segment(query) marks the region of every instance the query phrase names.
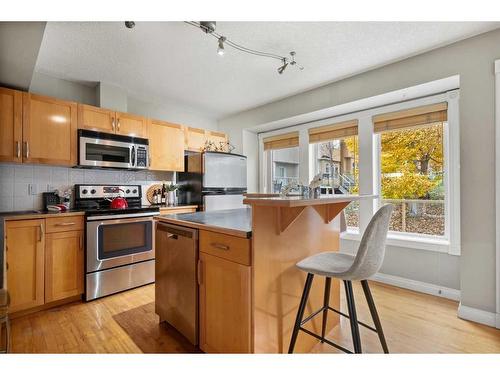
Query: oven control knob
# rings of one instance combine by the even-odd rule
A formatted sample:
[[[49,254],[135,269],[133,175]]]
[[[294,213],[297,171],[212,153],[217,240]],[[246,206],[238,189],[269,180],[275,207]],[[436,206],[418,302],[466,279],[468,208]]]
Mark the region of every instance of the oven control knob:
[[[96,192],[95,188],[94,190],[93,188],[90,192],[91,194],[95,194]]]
[[[87,189],[83,189],[82,192],[82,194],[86,195],[88,192],[88,190]]]
[[[130,192],[130,190],[128,188],[125,192],[127,193],[125,194],[129,194]]]
[[[135,189],[131,192],[135,194],[136,192],[137,194],[137,189]]]

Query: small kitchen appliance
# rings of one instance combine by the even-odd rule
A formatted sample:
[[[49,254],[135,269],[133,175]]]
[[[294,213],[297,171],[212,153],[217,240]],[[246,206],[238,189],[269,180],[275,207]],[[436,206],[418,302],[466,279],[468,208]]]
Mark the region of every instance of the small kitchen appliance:
[[[78,167],[93,167],[114,168],[135,170],[136,169],[147,169],[149,165],[149,143],[148,139],[92,131],[81,129],[78,132]]]

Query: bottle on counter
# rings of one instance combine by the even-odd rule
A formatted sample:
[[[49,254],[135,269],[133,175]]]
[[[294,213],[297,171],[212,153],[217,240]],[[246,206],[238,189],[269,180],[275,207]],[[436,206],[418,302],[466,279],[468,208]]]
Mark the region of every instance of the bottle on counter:
[[[162,184],[161,197],[161,205],[165,206],[166,204],[166,184],[164,183]]]

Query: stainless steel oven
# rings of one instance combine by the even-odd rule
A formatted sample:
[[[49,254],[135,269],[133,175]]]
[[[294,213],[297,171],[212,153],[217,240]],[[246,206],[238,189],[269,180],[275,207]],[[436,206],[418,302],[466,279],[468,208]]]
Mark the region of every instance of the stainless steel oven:
[[[153,216],[159,213],[143,212],[122,215],[118,214],[86,217],[86,301],[145,284],[154,282],[154,261],[155,257],[154,240],[154,223]]]
[[[97,132],[80,129],[78,132],[79,162],[79,166],[84,167],[102,167],[128,169],[147,169],[149,165],[149,148],[147,139]]]

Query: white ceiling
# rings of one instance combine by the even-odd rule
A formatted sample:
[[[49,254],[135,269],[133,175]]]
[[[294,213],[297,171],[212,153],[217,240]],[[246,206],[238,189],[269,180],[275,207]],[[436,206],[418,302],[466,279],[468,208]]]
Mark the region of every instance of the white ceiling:
[[[223,58],[216,53],[217,43],[216,39],[187,24],[180,22],[137,22],[135,29],[127,29],[122,22],[48,22],[36,66],[38,72],[65,79],[86,82],[105,82],[125,88],[130,94],[144,99],[165,100],[171,99],[189,104],[215,118],[220,118],[361,72],[500,27],[499,22],[295,22],[218,22],[216,31],[249,48],[283,54],[293,50],[297,52],[297,61],[306,68],[302,71],[289,67],[281,76],[276,72],[280,61],[249,55],[227,47]]]

